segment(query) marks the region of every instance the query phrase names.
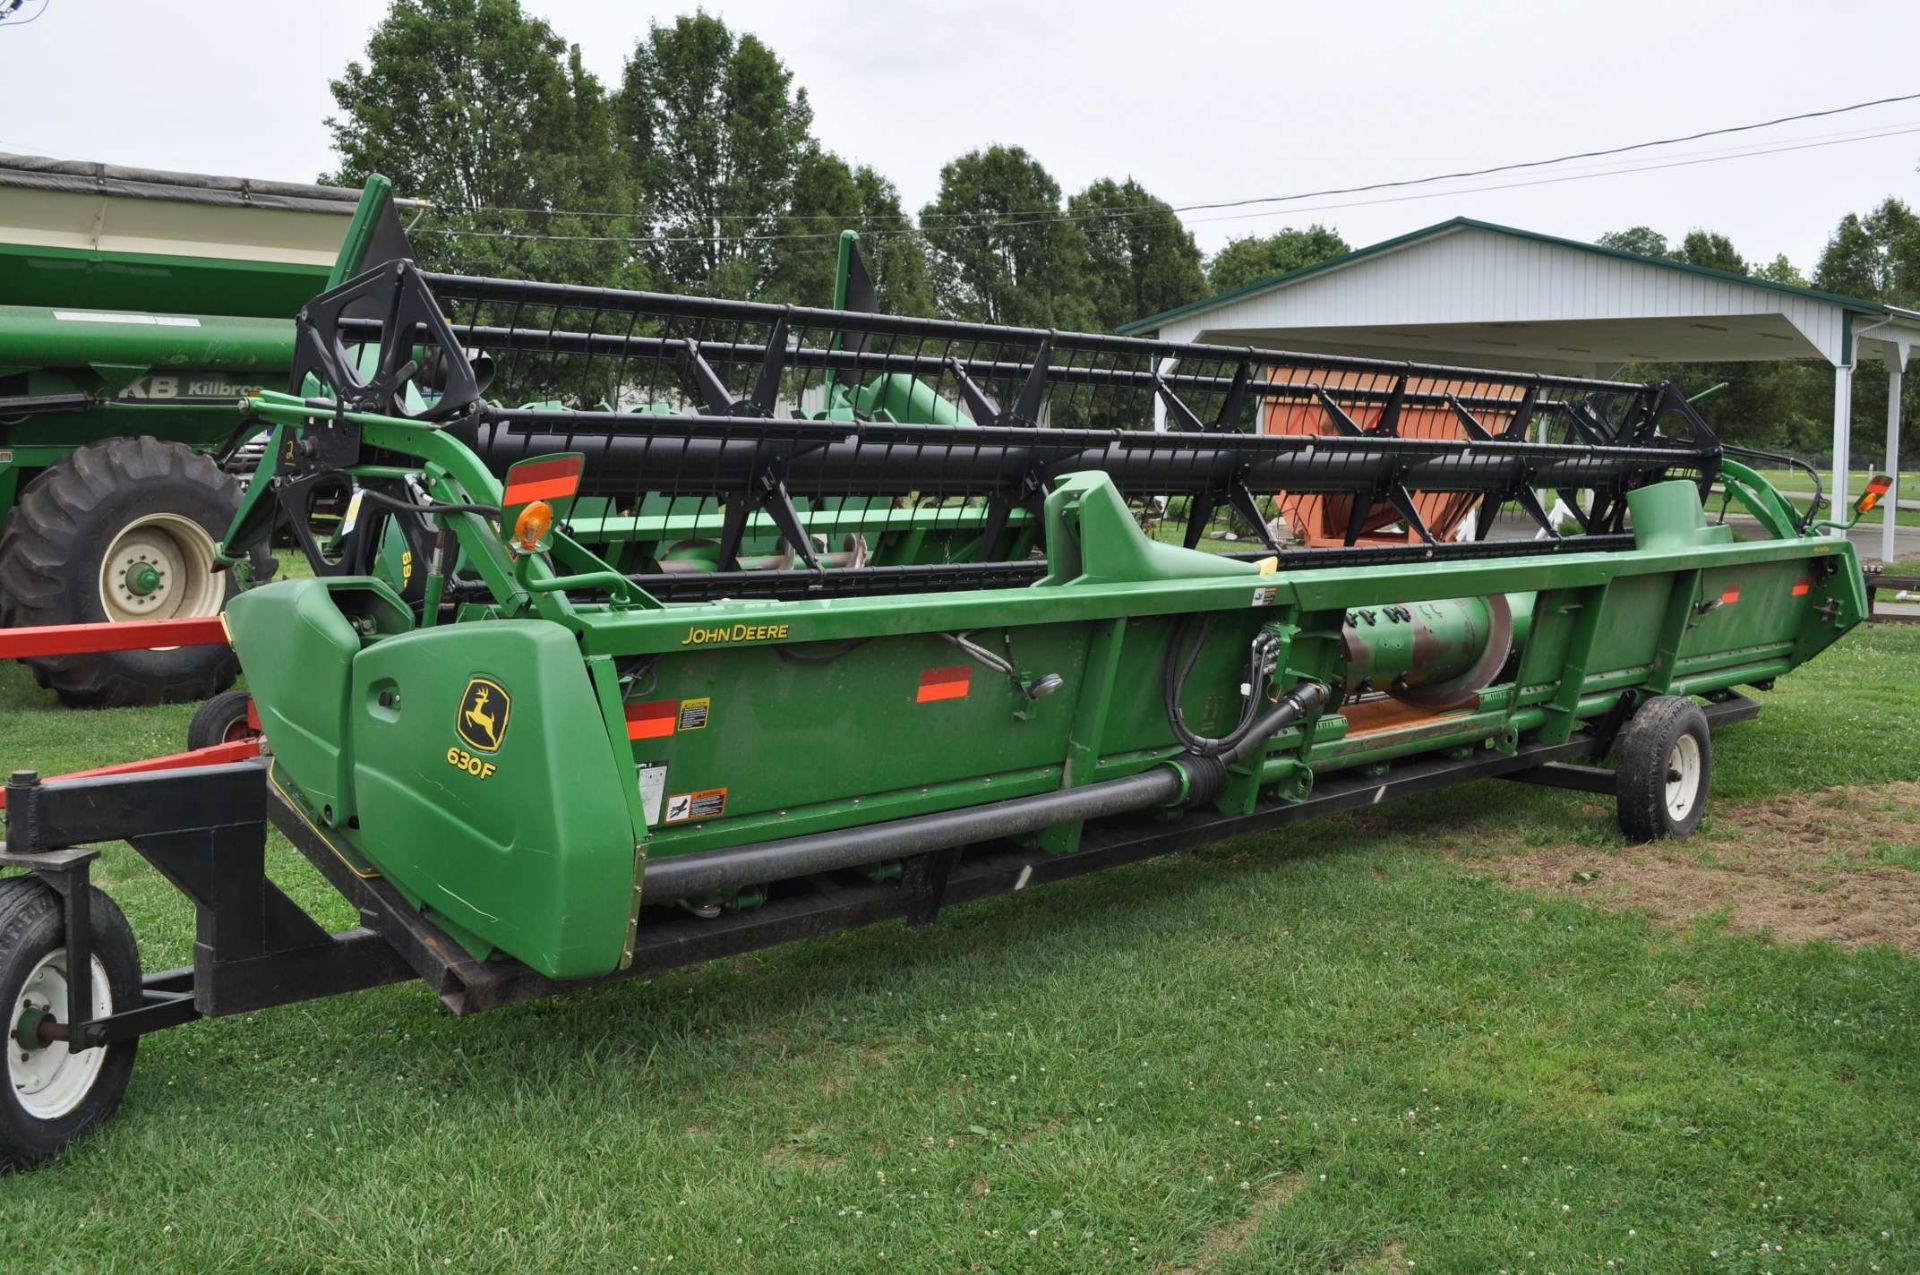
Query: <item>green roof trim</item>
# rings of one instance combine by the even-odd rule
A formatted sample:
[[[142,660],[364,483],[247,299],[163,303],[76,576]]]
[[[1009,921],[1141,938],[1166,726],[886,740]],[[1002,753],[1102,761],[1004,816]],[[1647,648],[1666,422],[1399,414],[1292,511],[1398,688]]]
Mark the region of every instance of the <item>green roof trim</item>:
[[[1476,229],[1513,238],[1567,248],[1822,302],[1864,314],[1891,314],[1884,304],[1813,289],[1778,283],[1730,272],[1463,217],[1456,217],[1315,264],[1256,281],[1238,288],[1124,324],[1117,329],[1119,335],[1139,335],[1172,319],[1214,308],[1239,299],[1342,267],[1459,229]]]

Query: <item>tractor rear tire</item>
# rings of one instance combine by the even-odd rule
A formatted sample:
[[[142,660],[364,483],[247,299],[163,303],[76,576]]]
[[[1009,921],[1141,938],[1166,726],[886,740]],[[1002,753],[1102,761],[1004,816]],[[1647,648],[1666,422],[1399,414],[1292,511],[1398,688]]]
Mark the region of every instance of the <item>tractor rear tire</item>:
[[[1623,732],[1617,769],[1617,809],[1620,826],[1630,841],[1647,842],[1669,836],[1686,837],[1697,828],[1706,807],[1711,774],[1711,744],[1709,723],[1702,709],[1691,698],[1660,695],[1639,707]]]
[[[36,1019],[50,1015],[55,1023],[67,1023],[64,906],[56,890],[31,874],[0,881],[0,1022],[6,1054],[6,1083],[0,1087],[0,1173],[41,1163],[113,1115],[125,1096],[137,1052],[138,1038],[73,1054],[64,1041],[45,1041],[32,1030]],[[143,983],[136,940],[121,910],[102,891],[89,887],[94,1015],[136,1008],[141,1004]]]
[[[214,555],[239,505],[241,488],[210,459],[181,444],[144,437],[117,437],[86,444],[36,476],[23,491],[0,541],[0,623],[10,627],[215,616],[235,589],[231,574],[220,571]],[[189,646],[169,649],[53,656],[28,661],[39,684],[73,707],[110,707],[204,700],[231,685],[238,671],[234,654],[223,646]],[[254,579],[267,579],[275,564],[263,545],[253,555]]]

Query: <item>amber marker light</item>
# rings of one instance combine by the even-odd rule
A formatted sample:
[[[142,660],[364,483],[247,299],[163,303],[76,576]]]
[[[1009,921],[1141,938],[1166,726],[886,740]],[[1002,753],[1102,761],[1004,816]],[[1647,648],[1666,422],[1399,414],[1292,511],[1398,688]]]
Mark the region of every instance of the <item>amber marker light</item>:
[[[545,500],[536,500],[527,504],[516,517],[513,532],[515,546],[520,552],[530,554],[537,551],[541,543],[551,530],[553,523],[553,510]]]

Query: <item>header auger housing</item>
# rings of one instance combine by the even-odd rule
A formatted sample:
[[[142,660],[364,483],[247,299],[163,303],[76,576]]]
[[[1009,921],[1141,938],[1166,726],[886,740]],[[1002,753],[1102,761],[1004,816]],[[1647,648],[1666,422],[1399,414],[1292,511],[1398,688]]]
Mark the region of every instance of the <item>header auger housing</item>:
[[[1690,832],[1706,802],[1712,727],[1758,711],[1737,688],[1769,685],[1862,619],[1865,587],[1848,544],[1804,533],[1804,518],[1722,448],[1671,387],[1438,368],[423,273],[397,262],[316,299],[300,316],[295,392],[258,394],[246,407],[275,425],[274,445],[225,551],[237,557],[285,516],[316,575],[248,589],[225,612],[272,756],[263,810],[360,909],[366,928],[328,937],[264,881],[251,848],[208,878],[180,872],[167,839],[142,832],[137,779],[16,784],[6,863],[83,891],[76,841],[124,834],[195,894],[211,932],[191,970],[148,976],[138,1011],[35,1008],[34,1039],[118,1042],[165,1023],[419,974],[458,1012],[897,916],[925,924],[945,905],[1473,778],[1500,777],[1616,793],[1629,836]],[[244,773],[169,811],[169,830],[218,826],[249,848],[264,832]],[[1272,509],[1309,495],[1341,544],[1294,547]],[[1199,550],[1215,511],[1232,511],[1252,551]],[[1749,518],[1709,524],[1702,497],[1717,484]],[[350,495],[337,528],[309,516],[325,486]],[[1493,514],[1511,505],[1530,540],[1493,534]],[[1556,526],[1541,492],[1573,513]],[[1397,432],[1418,411],[1424,438]]]

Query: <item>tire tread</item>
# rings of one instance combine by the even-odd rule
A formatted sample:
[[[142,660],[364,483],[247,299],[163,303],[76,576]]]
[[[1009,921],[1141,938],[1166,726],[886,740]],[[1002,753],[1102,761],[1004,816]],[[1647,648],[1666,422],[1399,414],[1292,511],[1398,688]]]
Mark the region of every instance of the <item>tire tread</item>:
[[[1623,733],[1616,772],[1618,821],[1629,840],[1646,842],[1673,835],[1690,836],[1706,806],[1711,773],[1710,732],[1705,714],[1696,702],[1684,696],[1662,695],[1649,700],[1634,713]],[[1692,814],[1682,825],[1675,825],[1665,807],[1667,760],[1675,742],[1682,733],[1696,732],[1702,747],[1701,789]]]
[[[74,616],[68,595],[77,559],[85,559],[89,547],[77,543],[89,533],[88,519],[118,493],[132,487],[172,484],[236,507],[240,491],[210,458],[182,444],[141,436],[117,436],[85,444],[36,475],[21,493],[0,539],[0,626],[78,623],[89,617]],[[201,648],[184,648],[158,677],[148,669],[136,673],[116,654],[53,656],[27,661],[40,687],[54,691],[69,707],[112,707],[203,700],[229,687],[239,670],[231,651],[210,659]],[[255,552],[255,578],[266,579],[272,570],[272,555],[263,546]]]

